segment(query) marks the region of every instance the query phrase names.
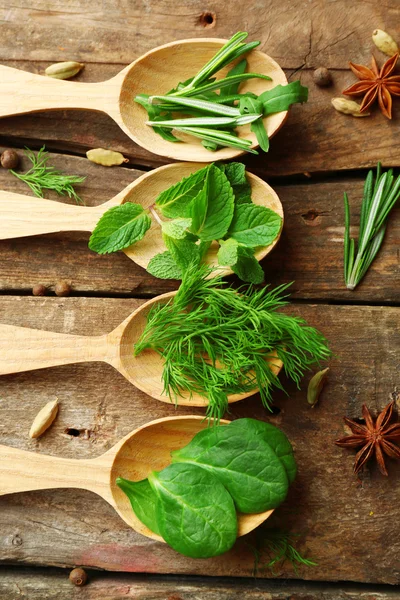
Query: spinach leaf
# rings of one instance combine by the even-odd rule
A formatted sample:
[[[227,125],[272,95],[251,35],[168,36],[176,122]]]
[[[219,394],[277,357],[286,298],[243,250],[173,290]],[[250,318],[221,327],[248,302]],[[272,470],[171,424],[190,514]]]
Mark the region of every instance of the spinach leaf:
[[[279,233],[282,225],[282,218],[276,213],[269,208],[253,204],[243,204],[236,206],[229,232],[229,236],[235,239],[241,244],[247,247],[267,246],[273,242]]]
[[[187,210],[190,202],[198,193],[203,188],[204,182],[209,168],[208,166],[199,170],[165,190],[157,197],[155,203],[165,217],[169,218],[184,217],[188,217]]]
[[[238,432],[225,426],[216,426],[199,432],[187,446],[171,453],[173,463],[186,463],[200,466],[215,475],[232,496],[238,511],[245,513],[256,513],[277,507],[285,499],[288,489],[288,478],[282,463],[269,445],[259,436],[255,437]]]
[[[141,205],[129,202],[127,202],[121,205],[111,208],[105,212],[98,222],[89,240],[89,248],[100,254],[104,254],[118,251],[123,249],[142,239],[151,225],[151,219]]]
[[[203,190],[191,201],[189,216],[192,217],[192,232],[196,234],[202,241],[210,241],[224,237],[227,232],[232,220],[234,209],[234,195],[230,184],[224,173],[213,165],[210,165],[205,184]]]
[[[179,464],[171,464],[160,472],[153,472],[149,477],[149,481],[157,497],[156,508],[157,525],[164,540],[175,550],[186,556],[194,558],[207,558],[221,554],[232,548],[237,536],[237,518],[233,501],[230,495],[221,482],[211,473],[195,465]]]
[[[249,418],[242,418],[231,422],[228,427],[244,435],[256,436],[260,436],[274,451],[283,464],[288,477],[289,483],[293,482],[297,473],[297,465],[294,458],[292,445],[284,433],[279,429],[269,423]]]
[[[156,277],[162,279],[175,279],[179,280],[182,276],[182,271],[177,265],[170,252],[169,251],[165,251],[154,256],[149,262],[147,266],[147,272]]]
[[[118,486],[128,497],[132,507],[133,511],[139,520],[147,527],[156,534],[161,535],[157,524],[156,515],[156,503],[157,497],[149,483],[148,478],[140,481],[132,481],[119,477],[115,480]]]

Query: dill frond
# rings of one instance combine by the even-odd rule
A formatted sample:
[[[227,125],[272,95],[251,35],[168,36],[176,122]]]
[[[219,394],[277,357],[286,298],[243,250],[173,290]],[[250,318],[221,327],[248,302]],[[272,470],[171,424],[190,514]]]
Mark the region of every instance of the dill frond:
[[[25,149],[25,153],[33,165],[30,170],[23,174],[10,170],[12,174],[22,181],[26,183],[37,197],[43,197],[43,189],[53,190],[60,195],[67,195],[71,198],[74,198],[77,203],[84,203],[76,192],[73,186],[82,182],[87,178],[73,175],[66,175],[54,167],[46,165],[49,158],[48,152],[45,151],[45,146],[43,146],[36,155],[33,151],[28,148]]]
[[[208,399],[207,417],[221,418],[228,407],[227,395],[246,393],[259,388],[264,407],[270,408],[273,388],[284,390],[280,380],[272,371],[266,358],[274,352],[282,362],[285,374],[299,386],[304,373],[314,365],[330,357],[331,353],[324,336],[301,319],[277,311],[287,304],[287,284],[272,290],[267,286],[260,289],[242,287],[238,290],[225,286],[220,276],[207,279],[213,269],[205,265],[194,265],[184,273],[181,285],[176,295],[165,305],[155,305],[149,313],[146,326],[134,349],[135,356],[145,349],[151,349],[160,355],[164,362],[163,377],[164,391],[175,404],[183,392],[196,393]]]

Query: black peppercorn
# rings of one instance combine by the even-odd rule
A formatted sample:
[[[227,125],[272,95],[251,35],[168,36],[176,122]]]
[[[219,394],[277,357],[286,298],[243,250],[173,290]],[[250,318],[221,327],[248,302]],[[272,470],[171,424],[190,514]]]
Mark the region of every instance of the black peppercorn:
[[[19,162],[19,157],[17,153],[13,150],[5,150],[1,155],[0,160],[2,167],[6,168],[7,169],[14,169],[18,166]]]
[[[323,67],[322,67],[315,69],[313,76],[314,81],[317,86],[322,87],[327,87],[331,85],[332,83],[332,76],[330,72],[327,68]]]
[[[74,585],[78,586],[82,586],[86,584],[87,580],[87,574],[85,570],[81,568],[76,568],[71,571],[69,575],[69,579]]]

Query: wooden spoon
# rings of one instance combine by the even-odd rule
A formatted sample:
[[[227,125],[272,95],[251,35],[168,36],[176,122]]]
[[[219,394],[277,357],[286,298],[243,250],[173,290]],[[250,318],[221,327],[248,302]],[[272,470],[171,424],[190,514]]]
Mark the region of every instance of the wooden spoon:
[[[109,209],[129,201],[140,204],[146,209],[151,206],[161,192],[204,166],[198,163],[176,163],[161,167],[144,174],[110,200],[96,207],[75,206],[55,201],[2,191],[0,191],[0,240],[66,231],[87,231],[92,232],[101,216]],[[123,251],[129,258],[144,268],[155,255],[166,250],[161,234],[160,226],[152,218],[152,226],[143,239]],[[250,173],[246,173],[252,192],[253,203],[270,208],[283,218],[283,209],[277,194],[265,181]],[[210,265],[217,266],[218,243],[214,243],[209,249],[206,259]],[[280,233],[272,244],[257,251],[255,255],[257,260],[261,260],[272,250],[279,240]],[[227,275],[233,272],[226,267],[221,274]]]
[[[244,154],[242,150],[227,148],[212,152],[206,150],[197,138],[185,137],[186,143],[182,144],[165,141],[146,125],[147,113],[133,98],[138,94],[164,94],[196,73],[216,52],[227,41],[222,39],[207,38],[175,41],[156,48],[137,59],[109,81],[97,83],[84,83],[59,80],[22,71],[7,66],[0,66],[0,117],[9,116],[52,109],[85,109],[103,112],[109,115],[132,140],[153,153],[175,159],[204,162],[229,159]],[[249,72],[257,72],[271,77],[272,81],[253,79],[242,84],[241,91],[251,91],[258,94],[279,84],[287,84],[286,75],[274,60],[260,51],[254,50],[247,55]],[[266,117],[265,122],[270,139],[279,130],[286,118],[288,112],[281,112]],[[239,128],[239,136],[252,140],[254,148],[258,146],[256,138],[247,125]],[[219,72],[218,77],[225,77],[229,67]]]
[[[142,305],[109,334],[89,337],[65,334],[0,324],[0,375],[22,372],[62,365],[89,362],[103,361],[111,365],[117,370],[132,384],[153,398],[169,403],[170,399],[163,392],[162,372],[163,362],[160,356],[151,350],[145,350],[135,357],[133,353],[133,347],[146,326],[148,310],[156,303],[165,303],[177,293],[170,292],[154,298]],[[191,398],[188,393],[182,392],[183,396],[179,398],[178,404],[185,406],[205,406],[209,403],[205,397],[195,394]],[[256,393],[257,388],[246,393],[229,395],[227,400],[231,403],[246,398]],[[278,374],[283,366],[276,356],[270,356],[269,360],[273,373]]]
[[[99,495],[111,505],[125,522],[137,532],[155,540],[164,541],[160,536],[150,531],[136,516],[132,510],[129,500],[115,482],[118,476],[137,481],[147,477],[151,471],[164,469],[171,461],[170,452],[181,448],[189,443],[195,434],[207,427],[207,423],[199,416],[164,417],[153,421],[131,432],[104,454],[94,459],[79,460],[60,458],[25,451],[5,446],[0,446],[0,495],[36,490],[62,488],[76,488],[89,490]],[[268,518],[274,512],[270,510],[259,514],[238,514],[238,537],[251,531]],[[230,421],[220,421],[225,424]]]

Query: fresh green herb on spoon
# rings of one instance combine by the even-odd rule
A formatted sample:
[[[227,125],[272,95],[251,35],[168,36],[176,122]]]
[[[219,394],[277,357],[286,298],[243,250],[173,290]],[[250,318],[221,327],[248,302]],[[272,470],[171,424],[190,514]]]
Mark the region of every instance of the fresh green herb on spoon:
[[[220,276],[208,280],[212,270],[206,266],[196,264],[187,268],[183,275],[181,285],[176,295],[165,305],[158,304],[149,312],[144,330],[134,348],[135,356],[147,349],[155,351],[164,360],[163,375],[164,391],[172,401],[177,401],[184,391],[201,395],[208,400],[207,416],[220,419],[228,407],[228,395],[247,393],[258,388],[264,405],[269,408],[272,401],[271,392],[273,388],[284,389],[278,378],[271,369],[271,362],[282,361],[285,375],[299,385],[304,374],[311,366],[330,357],[326,339],[322,334],[305,323],[302,319],[277,312],[287,304],[285,293],[288,286],[281,286],[272,291],[266,286],[258,290],[252,288],[236,290],[223,286]]]

